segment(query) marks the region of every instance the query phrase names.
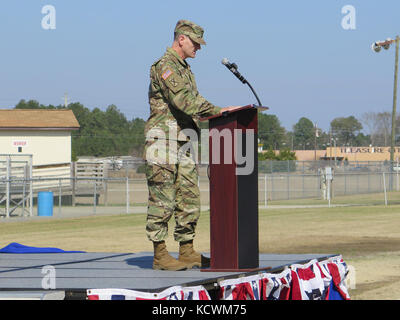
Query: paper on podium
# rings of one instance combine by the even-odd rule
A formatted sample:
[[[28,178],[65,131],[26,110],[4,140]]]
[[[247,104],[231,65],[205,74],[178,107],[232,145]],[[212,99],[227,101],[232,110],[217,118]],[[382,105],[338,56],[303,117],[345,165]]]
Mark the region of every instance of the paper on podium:
[[[200,121],[204,121],[222,116],[225,116],[231,113],[232,113],[247,109],[257,109],[260,111],[268,110],[269,108],[265,106],[259,106],[254,104],[250,104],[233,110],[223,112],[222,114],[219,114],[207,117],[201,118],[200,117]]]

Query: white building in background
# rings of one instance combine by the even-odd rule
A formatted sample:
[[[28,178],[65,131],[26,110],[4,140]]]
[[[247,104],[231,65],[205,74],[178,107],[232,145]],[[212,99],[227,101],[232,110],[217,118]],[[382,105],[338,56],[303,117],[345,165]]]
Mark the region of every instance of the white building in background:
[[[64,164],[71,162],[71,132],[80,128],[79,124],[72,111],[73,110],[54,110],[32,109],[0,109],[0,154],[33,154],[33,166]]]

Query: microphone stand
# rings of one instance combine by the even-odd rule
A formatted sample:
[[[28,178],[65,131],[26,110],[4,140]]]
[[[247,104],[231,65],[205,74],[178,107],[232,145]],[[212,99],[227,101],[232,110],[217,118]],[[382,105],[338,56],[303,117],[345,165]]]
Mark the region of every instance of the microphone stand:
[[[253,88],[250,83],[246,80],[246,84],[248,85],[255,96],[257,100],[260,107],[262,106],[261,102]]]
[[[237,68],[238,68],[236,64],[234,63],[230,63],[232,64],[226,63],[228,64],[222,63],[243,83],[243,84],[247,84],[250,88],[257,100],[259,106],[261,107],[262,105],[260,100],[255,91],[249,82],[238,72]]]

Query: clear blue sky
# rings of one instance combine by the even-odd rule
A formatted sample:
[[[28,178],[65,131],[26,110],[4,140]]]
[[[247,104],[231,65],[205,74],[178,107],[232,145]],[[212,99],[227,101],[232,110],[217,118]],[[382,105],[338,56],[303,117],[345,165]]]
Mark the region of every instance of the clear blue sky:
[[[21,99],[34,99],[44,104],[62,104],[65,91],[71,102],[80,102],[90,109],[97,107],[103,110],[112,103],[130,119],[137,116],[147,120],[149,113],[147,97],[150,65],[171,45],[174,26],[179,19],[189,19],[204,27],[207,44],[190,63],[201,94],[218,106],[243,105],[257,102],[248,87],[239,82],[220,62],[224,56],[238,64],[239,70],[252,84],[263,104],[270,107],[269,113],[277,116],[285,128],[290,129],[304,115],[326,131],[335,117],[360,116],[365,112],[392,111],[392,101],[395,48],[375,54],[370,48],[372,42],[400,35],[400,0],[353,0],[255,1],[215,0],[192,1],[168,0],[141,1],[123,0],[112,1],[92,0],[1,0],[0,5],[0,35],[1,57],[0,86],[0,108],[11,108]],[[52,4],[56,10],[56,30],[44,30],[41,25],[43,5]],[[354,6],[356,15],[356,30],[342,29],[342,8],[345,4]]]

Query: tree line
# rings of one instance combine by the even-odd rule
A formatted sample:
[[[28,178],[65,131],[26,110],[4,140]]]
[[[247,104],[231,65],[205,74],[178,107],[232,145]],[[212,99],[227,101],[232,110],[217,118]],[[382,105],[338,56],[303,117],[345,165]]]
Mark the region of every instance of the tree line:
[[[304,150],[325,149],[328,147],[343,147],[352,146],[359,147],[372,145],[375,146],[389,146],[391,134],[391,113],[387,112],[381,112],[377,113],[371,112],[366,112],[358,119],[353,116],[336,118],[331,121],[329,130],[327,131],[317,127],[311,120],[305,117],[300,118],[298,122],[293,125],[292,131],[287,131],[281,126],[278,118],[273,115],[260,114],[259,125],[259,137],[264,148],[278,150],[287,148],[291,150]],[[400,116],[396,121],[396,127],[400,125]],[[396,135],[396,143],[399,141]],[[367,133],[362,132],[363,128]]]
[[[62,105],[44,105],[34,100],[26,101],[22,100],[14,107],[17,109],[71,109],[80,125],[79,130],[72,131],[72,161],[76,160],[80,156],[95,156],[99,157],[129,155],[141,157],[145,140],[144,135],[144,130],[145,120],[136,117],[129,121],[124,114],[114,105],[108,106],[104,112],[98,108],[90,110],[79,102],[71,103],[66,106]]]
[[[295,160],[293,150],[304,150],[325,149],[330,146],[390,146],[391,118],[391,113],[387,112],[374,113],[368,112],[362,115],[361,119],[357,119],[353,116],[336,118],[331,121],[329,130],[325,131],[318,127],[309,119],[305,117],[300,118],[298,122],[293,125],[292,130],[285,129],[276,115],[264,113],[259,113],[258,117],[259,125],[259,142],[267,152],[263,153],[262,159]],[[15,109],[71,109],[80,124],[80,129],[72,132],[72,153],[74,158],[81,156],[114,156],[129,155],[141,157],[145,140],[144,133],[145,120],[138,117],[128,120],[124,114],[114,105],[108,106],[104,112],[98,108],[90,110],[79,102],[71,103],[66,106],[62,105],[44,105],[35,100],[20,100]],[[280,155],[276,155],[272,150],[281,150]],[[207,128],[207,123],[201,123],[201,128]],[[400,126],[400,119],[398,119],[396,124]],[[364,135],[363,130],[364,128],[368,133]]]

